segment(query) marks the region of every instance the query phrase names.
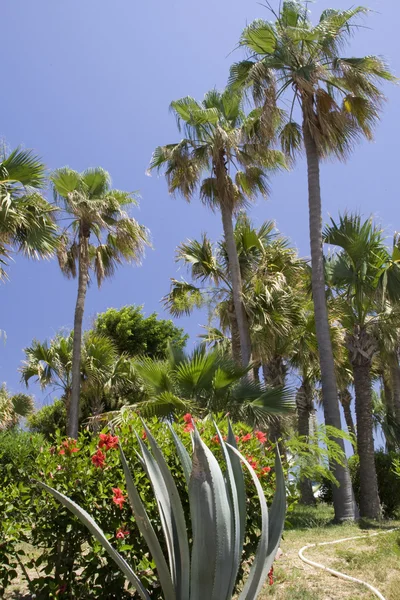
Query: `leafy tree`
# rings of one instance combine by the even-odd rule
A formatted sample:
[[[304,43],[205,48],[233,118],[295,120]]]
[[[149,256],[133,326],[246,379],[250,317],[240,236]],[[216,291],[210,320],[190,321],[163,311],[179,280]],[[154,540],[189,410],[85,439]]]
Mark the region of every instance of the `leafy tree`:
[[[65,403],[61,400],[56,399],[52,404],[44,406],[37,411],[28,416],[27,423],[30,431],[41,434],[48,439],[52,439],[58,430],[64,436],[66,432],[66,410]]]
[[[400,248],[396,237],[392,253],[385,245],[382,230],[373,224],[372,218],[363,222],[359,215],[346,214],[340,217],[337,223],[332,219],[324,232],[324,240],[339,250],[328,259],[327,268],[329,284],[335,288],[340,305],[339,320],[345,332],[345,340],[353,373],[355,393],[357,424],[357,448],[360,460],[360,512],[363,517],[378,518],[380,513],[377,478],[375,469],[372,406],[372,366],[374,357],[379,350],[379,337],[390,339],[396,333],[400,323],[398,310],[396,306],[400,298]]]
[[[194,195],[198,193],[201,201],[212,209],[221,213],[229,270],[229,276],[240,343],[242,364],[246,367],[251,357],[251,344],[249,327],[242,297],[242,282],[239,260],[235,242],[233,218],[238,211],[259,194],[266,196],[268,192],[267,173],[285,165],[283,155],[279,152],[259,143],[256,133],[260,125],[260,112],[257,108],[248,115],[243,112],[241,97],[228,91],[222,93],[212,90],[205,95],[204,100],[200,103],[189,96],[171,103],[171,109],[176,115],[179,129],[183,128],[185,136],[179,143],[157,147],[150,162],[150,169],[165,170],[170,193],[180,192],[187,201],[192,200]]]
[[[138,263],[143,255],[144,248],[148,241],[146,229],[127,213],[128,209],[136,203],[131,193],[111,188],[110,175],[102,168],[88,169],[81,174],[66,167],[54,172],[51,177],[55,199],[62,206],[62,212],[68,223],[61,235],[61,242],[58,252],[58,257],[61,270],[67,277],[78,278],[78,292],[75,310],[71,381],[71,395],[68,428],[68,434],[72,437],[77,438],[79,416],[81,347],[82,343],[82,326],[86,294],[91,272],[95,275],[99,288],[104,279],[112,276],[117,266],[125,261]]]
[[[135,370],[143,382],[148,399],[135,405],[125,407],[114,416],[118,421],[126,410],[135,410],[146,416],[168,417],[172,415],[190,412],[197,416],[204,417],[213,413],[228,412],[233,420],[243,420],[251,425],[264,426],[276,415],[289,413],[295,408],[289,390],[268,388],[255,381],[250,381],[244,377],[250,368],[237,365],[233,359],[218,350],[209,351],[202,345],[190,355],[185,355],[183,351],[171,347],[168,359],[161,361],[145,358],[135,362]],[[107,419],[112,415],[103,415]]]
[[[34,402],[33,397],[22,393],[20,393],[13,395],[8,391],[5,384],[0,385],[0,431],[4,431],[12,428],[18,425],[21,419],[22,418],[26,417],[32,413],[34,409]]]
[[[143,307],[130,305],[119,309],[111,308],[103,313],[97,315],[94,325],[94,331],[111,339],[119,353],[128,355],[129,357],[142,356],[158,359],[166,358],[168,346],[170,344],[182,349],[185,345],[188,337],[182,329],[175,326],[172,321],[158,318],[156,312],[147,317],[143,316]]]
[[[20,252],[29,258],[49,257],[55,252],[57,241],[56,233],[57,227],[54,221],[55,207],[49,204],[42,195],[40,191],[44,186],[46,181],[44,163],[30,150],[23,150],[18,148],[8,153],[3,146],[0,150],[0,279],[6,278],[6,273],[4,269],[13,251]]]
[[[357,17],[366,14],[368,10],[360,6],[345,10],[328,9],[322,12],[319,23],[314,26],[310,19],[307,2],[288,0],[280,3],[278,14],[271,10],[276,21],[270,22],[259,19],[247,26],[239,42],[249,53],[249,58],[232,66],[230,84],[233,90],[251,87],[257,104],[263,107],[265,125],[273,120],[277,110],[277,99],[291,107],[287,123],[281,128],[280,137],[283,149],[293,158],[301,149],[304,142],[308,172],[308,193],[313,296],[321,373],[323,399],[326,424],[341,429],[335,371],[326,302],[322,245],[322,221],[320,179],[320,160],[333,155],[342,161],[360,138],[371,139],[373,126],[377,122],[383,98],[379,83],[394,80],[382,59],[371,55],[360,58],[343,58],[340,54],[354,31]],[[341,485],[335,492],[335,515],[338,520],[354,517],[351,486],[348,469],[333,464],[335,474]],[[300,122],[295,121],[298,109]]]

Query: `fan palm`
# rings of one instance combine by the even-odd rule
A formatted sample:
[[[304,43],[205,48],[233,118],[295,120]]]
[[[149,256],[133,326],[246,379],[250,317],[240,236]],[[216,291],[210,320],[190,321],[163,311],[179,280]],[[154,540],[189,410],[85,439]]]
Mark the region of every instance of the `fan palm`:
[[[26,394],[19,393],[11,396],[4,383],[0,387],[0,431],[8,430],[18,425],[21,419],[30,415],[34,409],[34,401],[32,397]]]
[[[343,58],[340,54],[354,31],[357,18],[368,11],[361,6],[345,10],[328,9],[322,12],[319,23],[314,26],[309,18],[308,3],[288,0],[281,3],[279,13],[273,12],[275,22],[269,22],[259,19],[250,24],[243,32],[240,43],[250,53],[248,59],[232,66],[230,84],[233,90],[251,87],[256,103],[263,106],[266,126],[269,135],[268,123],[275,116],[277,99],[291,106],[287,124],[280,131],[281,146],[293,159],[304,143],[307,161],[310,241],[312,270],[312,286],[321,373],[324,410],[326,424],[341,428],[332,347],[330,341],[330,330],[326,304],[322,244],[322,219],[320,181],[320,159],[333,155],[343,160],[351,150],[355,142],[363,137],[371,140],[373,125],[377,122],[383,97],[378,83],[394,79],[381,58],[373,56],[358,58]],[[336,518],[342,519],[354,517],[350,479],[348,469],[335,465],[335,475],[341,485],[335,493],[334,501]],[[297,110],[300,122],[296,121]]]
[[[159,361],[146,357],[135,362],[135,371],[141,379],[148,399],[124,408],[118,413],[112,413],[113,418],[120,418],[125,409],[136,410],[145,416],[169,417],[187,412],[199,417],[205,417],[211,413],[228,412],[233,420],[241,420],[258,427],[264,427],[276,415],[293,412],[294,405],[290,390],[286,388],[272,389],[244,377],[251,367],[244,367],[236,364],[234,360],[218,350],[208,351],[204,346],[200,346],[190,356],[181,351],[170,347],[169,358],[163,361]],[[105,415],[108,419],[111,415]]]
[[[233,221],[234,214],[259,194],[266,196],[268,192],[267,173],[285,165],[282,153],[258,143],[256,133],[259,126],[260,111],[256,110],[247,115],[243,112],[241,97],[228,91],[222,93],[212,90],[205,95],[204,100],[200,103],[189,96],[171,103],[171,107],[177,118],[179,128],[183,127],[185,136],[180,142],[156,148],[151,159],[150,169],[165,170],[170,193],[180,192],[188,202],[198,193],[201,201],[213,210],[219,210],[221,214],[229,269],[229,275],[240,344],[242,364],[246,367],[251,357],[251,344],[249,327],[242,297],[242,280],[238,255],[235,240]]]
[[[137,203],[132,194],[112,188],[109,174],[101,168],[92,169],[79,173],[66,167],[55,171],[51,177],[56,202],[61,205],[62,213],[69,223],[62,233],[58,256],[61,271],[68,277],[78,277],[78,289],[74,320],[70,408],[69,412],[68,435],[76,439],[78,430],[80,388],[81,382],[80,371],[82,336],[82,326],[86,294],[91,270],[93,272],[100,287],[104,279],[112,276],[117,266],[124,261],[137,263],[141,260],[145,246],[148,242],[146,229],[127,213],[128,209]]]
[[[3,147],[0,151],[0,279],[7,278],[4,268],[11,256],[12,251],[22,252],[26,256],[32,258],[49,257],[55,252],[57,241],[56,233],[57,227],[54,221],[54,214],[55,208],[47,202],[40,192],[46,181],[44,163],[31,151],[18,148],[8,154]]]
[[[360,460],[360,512],[363,517],[377,518],[380,513],[377,479],[375,468],[372,411],[372,364],[379,347],[379,336],[384,335],[389,339],[400,323],[398,309],[389,302],[397,303],[400,298],[400,248],[396,239],[391,254],[385,244],[382,230],[373,224],[372,219],[362,222],[360,215],[345,214],[337,223],[332,219],[324,232],[324,240],[337,248],[338,252],[327,259],[328,283],[336,290],[338,305],[341,301],[339,320],[346,333],[345,339],[354,378],[357,425],[357,447]]]
[[[124,355],[119,355],[112,341],[109,338],[90,332],[84,336],[81,357],[80,373],[81,393],[80,419],[114,408],[119,405],[126,396],[132,392],[136,385],[137,379],[132,368],[132,361]],[[41,388],[59,391],[68,413],[70,409],[72,384],[73,333],[66,336],[58,335],[49,343],[35,340],[30,347],[25,349],[26,358],[20,370],[22,378],[26,385],[34,378]]]

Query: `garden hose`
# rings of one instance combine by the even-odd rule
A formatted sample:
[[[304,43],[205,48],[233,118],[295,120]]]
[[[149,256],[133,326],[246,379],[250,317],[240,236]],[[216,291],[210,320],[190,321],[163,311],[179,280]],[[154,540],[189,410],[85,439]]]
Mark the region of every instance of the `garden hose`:
[[[304,551],[312,547],[329,545],[359,539],[373,537],[379,535],[392,533],[400,528],[396,528],[388,531],[380,532],[345,538],[327,542],[308,544],[300,549],[298,553],[299,558],[305,563],[309,565],[329,573],[341,579],[357,583],[366,587],[376,596],[381,600],[386,600],[382,594],[375,587],[364,581],[334,570],[329,568],[324,565],[312,561],[304,556]]]

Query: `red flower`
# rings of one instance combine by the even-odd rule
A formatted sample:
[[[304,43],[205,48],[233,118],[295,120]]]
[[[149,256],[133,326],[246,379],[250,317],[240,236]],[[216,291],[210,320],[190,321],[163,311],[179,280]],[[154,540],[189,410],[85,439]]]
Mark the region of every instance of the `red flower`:
[[[130,532],[126,530],[125,530],[121,527],[117,530],[116,534],[116,538],[119,539],[124,539],[125,537],[126,536],[130,534]]]
[[[96,453],[91,457],[91,460],[94,466],[101,468],[105,467],[104,466],[105,460],[105,455],[99,448]]]
[[[211,439],[212,442],[218,444],[220,444],[220,440],[218,435],[216,435],[218,434],[214,435]]]
[[[100,448],[104,448],[106,452],[107,451],[111,449],[116,448],[118,445],[118,441],[119,441],[117,436],[113,436],[110,434],[106,434],[100,433],[99,438],[100,436],[100,440],[98,446]]]
[[[241,438],[241,440],[242,442],[246,442],[252,439],[252,435],[253,434],[249,433],[247,434]]]
[[[194,426],[192,422],[190,422],[186,424],[184,428],[184,432],[190,432],[194,431]]]
[[[241,438],[237,435],[235,435],[236,444],[237,443],[239,443],[240,439]]]
[[[183,417],[184,422],[187,424],[191,424],[192,422],[192,415],[190,413],[186,413]]]
[[[142,431],[142,436],[141,436],[143,440],[146,440],[147,438],[147,434],[145,430]]]
[[[269,581],[269,585],[273,585],[274,582],[273,577],[273,567],[272,565],[268,574]]]
[[[249,457],[246,457],[250,465],[253,469],[257,469],[258,465],[258,464],[252,456],[247,456]]]
[[[60,455],[65,455],[69,456],[73,453],[79,452],[79,448],[76,446],[77,442],[75,439],[69,438],[65,440],[64,440],[61,445],[62,446],[59,452]]]
[[[271,471],[271,467],[267,466],[261,469],[261,473],[264,475],[270,472]]]
[[[124,502],[125,504],[126,499],[121,489],[119,488],[112,488],[113,494],[113,502],[121,509],[122,509]]]
[[[255,431],[255,435],[260,443],[262,444],[266,443],[267,439],[267,437],[265,433],[260,431]]]

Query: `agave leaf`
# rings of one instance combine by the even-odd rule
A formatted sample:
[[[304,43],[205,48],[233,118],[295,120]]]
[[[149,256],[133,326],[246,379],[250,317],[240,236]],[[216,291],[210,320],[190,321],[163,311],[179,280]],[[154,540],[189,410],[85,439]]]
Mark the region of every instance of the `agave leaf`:
[[[237,490],[235,477],[232,465],[231,456],[229,453],[218,427],[215,421],[213,421],[220,443],[227,469],[226,476],[226,484],[230,501],[232,513],[232,530],[231,534],[232,540],[232,555],[230,581],[228,588],[227,598],[231,598],[235,584],[239,568],[242,550],[241,545],[241,523],[238,494]],[[236,460],[236,456],[232,455]]]
[[[269,528],[268,555],[266,563],[266,570],[271,568],[274,559],[280,544],[282,534],[284,525],[286,510],[286,489],[283,470],[278,448],[276,450],[275,462],[276,484],[276,490],[270,510]]]
[[[238,501],[239,515],[239,563],[241,558],[244,544],[246,524],[246,499],[245,482],[240,459],[230,448],[230,445],[237,450],[237,446],[235,436],[232,429],[230,421],[228,421],[228,434],[227,439],[228,445],[226,445],[230,458],[236,487]]]
[[[229,446],[232,450],[240,459],[244,463],[250,474],[257,490],[260,503],[262,521],[261,528],[261,533],[254,560],[244,587],[239,597],[239,600],[256,600],[267,576],[269,569],[266,569],[266,562],[269,558],[268,551],[268,510],[263,490],[255,472],[248,462],[235,447]]]
[[[203,442],[196,428],[193,435],[193,464],[189,489],[193,534],[191,574],[191,600],[227,600],[231,577],[232,547],[232,518],[231,509],[222,472],[216,459],[212,453]]]
[[[174,558],[176,578],[175,585],[177,600],[186,600],[189,596],[190,555],[186,521],[179,493],[172,475],[163,455],[155,439],[143,421],[143,425],[154,456],[160,469],[170,499],[171,511],[172,532],[174,547]]]
[[[50,493],[76,516],[89,530],[92,534],[108,553],[130,582],[138,592],[143,600],[151,600],[146,590],[138,577],[121,555],[112,546],[105,536],[103,532],[91,516],[83,509],[63,494],[41,482],[36,482],[40,487]]]
[[[174,586],[176,583],[176,570],[173,527],[172,520],[172,513],[170,497],[159,467],[153,456],[136,433],[144,462],[146,471],[152,485],[160,516],[161,523],[167,546],[168,555],[171,575]]]
[[[190,477],[192,469],[192,461],[187,451],[180,438],[178,437],[170,423],[168,423],[169,428],[177,451],[178,456],[181,462],[187,486],[189,486],[190,481]]]
[[[156,565],[158,577],[166,600],[176,600],[176,595],[169,570],[160,544],[158,538],[150,521],[146,510],[135,487],[131,473],[121,446],[120,447],[120,457],[124,472],[129,500],[139,529],[145,540]]]

